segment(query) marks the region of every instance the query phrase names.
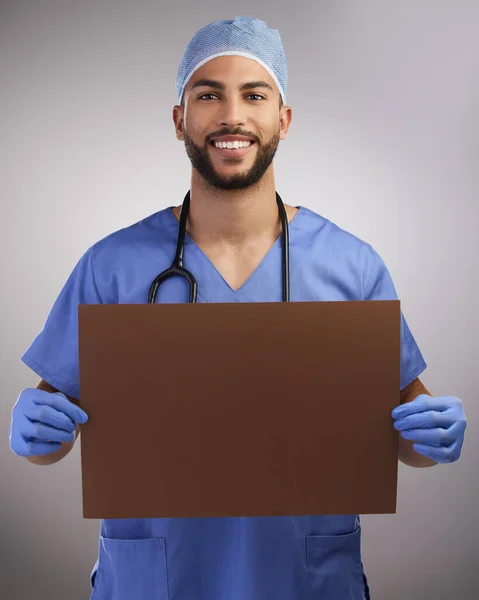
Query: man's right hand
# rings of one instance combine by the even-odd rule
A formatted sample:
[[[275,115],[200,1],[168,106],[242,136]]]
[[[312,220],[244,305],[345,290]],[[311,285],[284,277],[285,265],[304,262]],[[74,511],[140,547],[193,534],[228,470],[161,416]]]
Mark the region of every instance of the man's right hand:
[[[79,407],[73,403],[61,392],[52,393],[35,388],[25,388],[20,394],[18,400],[13,408],[9,435],[11,450],[16,454],[24,457],[46,455],[58,451],[62,446],[61,442],[72,442],[75,438],[76,423],[85,424],[89,416]]]

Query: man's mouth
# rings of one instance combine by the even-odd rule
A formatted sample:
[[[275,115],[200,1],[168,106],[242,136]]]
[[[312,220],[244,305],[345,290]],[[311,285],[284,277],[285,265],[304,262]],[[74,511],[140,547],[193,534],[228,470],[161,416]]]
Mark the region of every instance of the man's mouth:
[[[215,142],[213,139],[210,143],[213,148],[220,156],[227,157],[241,157],[247,154],[255,143],[254,141],[244,142],[227,142],[229,143],[221,142]]]

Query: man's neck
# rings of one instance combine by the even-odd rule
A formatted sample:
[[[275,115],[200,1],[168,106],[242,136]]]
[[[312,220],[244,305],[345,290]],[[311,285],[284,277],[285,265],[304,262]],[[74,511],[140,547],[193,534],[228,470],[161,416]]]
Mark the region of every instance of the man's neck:
[[[264,177],[259,188],[244,190],[220,190],[207,187],[203,181],[197,181],[193,175],[191,183],[189,216],[187,226],[189,233],[197,243],[206,245],[215,244],[231,246],[241,246],[256,242],[261,239],[267,238],[275,239],[280,229],[280,223],[273,177],[269,182]]]

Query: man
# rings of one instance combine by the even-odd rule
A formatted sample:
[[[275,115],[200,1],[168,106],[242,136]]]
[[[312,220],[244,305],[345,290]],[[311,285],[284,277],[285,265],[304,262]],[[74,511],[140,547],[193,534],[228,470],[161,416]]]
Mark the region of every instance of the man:
[[[196,33],[187,48],[177,74],[178,105],[172,110],[177,139],[183,141],[192,164],[191,195],[184,263],[196,276],[199,302],[282,301],[280,227],[272,162],[280,140],[285,140],[293,113],[286,103],[287,64],[278,32],[257,19],[239,17],[211,23]],[[158,599],[193,600],[356,600],[370,598],[360,554],[360,523],[358,515],[315,515],[298,517],[173,519],[120,519],[102,520],[98,558],[91,576],[94,600]],[[77,308],[79,303],[145,303],[151,280],[170,265],[175,250],[181,206],[166,208],[97,242],[80,259],[61,292],[42,331],[21,359],[43,378],[36,390],[23,390],[12,413],[11,449],[37,464],[52,464],[69,452],[87,415],[75,407],[80,397],[78,373]],[[291,232],[291,301],[360,300],[397,300],[392,279],[382,259],[371,246],[303,206],[284,205]],[[459,398],[432,396],[417,377],[427,366],[401,313],[401,405],[393,415],[400,436],[400,461],[419,468],[459,459],[466,422]],[[166,280],[158,293],[158,302],[187,302],[188,288],[181,278]],[[246,140],[245,148],[221,147],[219,141]]]

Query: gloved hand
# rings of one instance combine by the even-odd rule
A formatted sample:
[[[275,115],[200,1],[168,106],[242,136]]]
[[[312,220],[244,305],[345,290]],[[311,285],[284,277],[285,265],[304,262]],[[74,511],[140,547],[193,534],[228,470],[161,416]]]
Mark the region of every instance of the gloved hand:
[[[71,442],[74,438],[74,432],[77,422],[83,424],[88,420],[87,414],[80,408],[73,403],[61,392],[52,393],[35,388],[25,388],[21,392],[15,405],[12,410],[11,426],[9,434],[11,450],[18,455],[25,456],[45,455],[57,451],[61,446],[61,442]]]
[[[393,419],[397,419],[394,423],[394,427],[401,432],[403,439],[412,440],[419,443],[413,444],[413,450],[439,463],[448,463],[457,461],[461,453],[467,421],[463,410],[462,401],[458,398],[449,396],[435,397],[420,393],[414,400],[405,403],[395,408],[392,412]]]

